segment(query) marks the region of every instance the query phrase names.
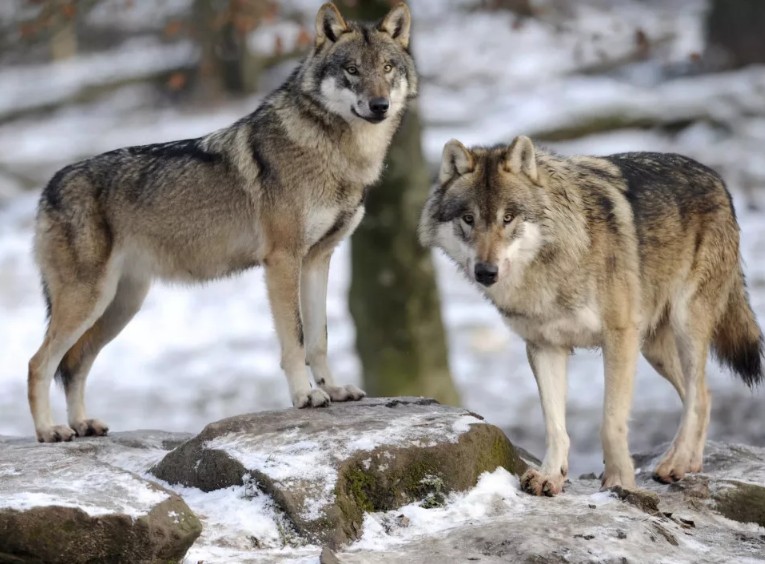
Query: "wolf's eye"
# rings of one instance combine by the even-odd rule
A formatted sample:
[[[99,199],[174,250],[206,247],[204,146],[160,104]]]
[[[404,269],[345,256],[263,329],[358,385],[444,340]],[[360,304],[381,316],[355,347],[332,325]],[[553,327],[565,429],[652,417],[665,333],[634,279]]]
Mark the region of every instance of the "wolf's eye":
[[[503,218],[504,224],[506,225],[512,222],[513,218],[512,214],[506,213]]]
[[[462,220],[468,225],[472,225],[474,222],[474,216],[471,214],[465,214],[462,216]]]
[[[358,74],[358,70],[356,66],[352,65],[349,66],[345,68],[345,69],[348,74],[354,75]]]
[[[392,71],[393,70],[393,66],[389,63],[388,63],[384,65],[383,69],[385,73],[388,73]]]

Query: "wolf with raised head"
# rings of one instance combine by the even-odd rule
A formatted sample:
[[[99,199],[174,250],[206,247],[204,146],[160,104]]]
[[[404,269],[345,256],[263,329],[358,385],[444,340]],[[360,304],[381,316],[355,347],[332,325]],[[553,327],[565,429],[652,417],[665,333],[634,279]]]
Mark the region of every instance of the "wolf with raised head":
[[[87,374],[98,352],[122,330],[139,309],[153,279],[193,282],[221,278],[258,265],[264,266],[269,299],[293,406],[316,407],[335,401],[357,400],[366,395],[357,386],[336,384],[327,362],[326,299],[328,271],[333,248],[354,230],[363,217],[365,191],[379,179],[390,140],[400,124],[407,102],[417,91],[417,76],[409,48],[411,15],[405,3],[395,6],[377,25],[346,22],[333,4],[324,4],[316,15],[316,43],[284,84],[270,95],[254,112],[226,128],[200,138],[115,150],[66,167],[54,176],[41,195],[36,224],[35,249],[50,317],[44,341],[29,363],[28,397],[39,442],[68,441],[74,436],[106,435],[108,425],[85,414],[84,391]],[[69,425],[55,425],[49,403],[50,385],[55,373],[64,383]],[[311,386],[306,367],[310,366],[316,386]]]
[[[638,352],[673,385],[685,406],[677,434],[653,473],[658,480],[669,483],[701,469],[711,401],[705,381],[705,366],[709,350],[751,387],[762,380],[763,336],[749,304],[739,249],[739,229],[730,195],[718,173],[697,162],[676,154],[630,153],[599,157],[562,157],[537,149],[527,137],[517,137],[510,146],[467,148],[454,139],[444,147],[438,185],[432,191],[421,216],[420,239],[424,245],[442,248],[497,308],[507,324],[525,340],[528,359],[538,385],[546,429],[546,451],[541,468],[527,471],[521,481],[523,489],[538,496],[561,493],[567,475],[569,443],[565,420],[567,358],[574,347],[602,347],[605,377],[605,393],[601,434],[605,464],[602,486],[635,488],[634,468],[628,447],[627,431]]]

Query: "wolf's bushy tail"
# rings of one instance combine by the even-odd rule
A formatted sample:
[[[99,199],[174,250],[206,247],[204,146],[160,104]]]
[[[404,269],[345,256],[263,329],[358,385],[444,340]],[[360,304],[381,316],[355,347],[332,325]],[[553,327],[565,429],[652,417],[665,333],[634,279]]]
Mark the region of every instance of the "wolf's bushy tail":
[[[740,268],[739,273],[731,290],[725,310],[715,329],[712,340],[712,350],[719,362],[737,374],[749,387],[753,387],[763,381],[763,334],[756,320],[750,304],[743,272]]]

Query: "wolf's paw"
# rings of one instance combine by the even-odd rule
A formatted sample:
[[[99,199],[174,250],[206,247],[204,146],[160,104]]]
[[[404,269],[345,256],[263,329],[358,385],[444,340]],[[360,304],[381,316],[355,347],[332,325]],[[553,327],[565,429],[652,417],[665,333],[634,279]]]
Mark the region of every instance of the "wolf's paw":
[[[332,386],[323,386],[321,387],[329,396],[333,402],[357,401],[366,396],[366,393],[358,387],[348,384],[350,385]]]
[[[327,407],[331,402],[330,396],[322,389],[315,388],[305,392],[299,392],[292,397],[293,406],[298,408],[319,407]]]
[[[688,472],[693,472],[700,471],[701,467],[700,459],[695,466],[691,463],[690,456],[686,453],[679,449],[673,449],[665,455],[655,469],[653,473],[653,478],[657,481],[667,484],[676,482],[682,480]]]
[[[617,470],[606,469],[601,478],[601,492],[617,486],[627,490],[635,490],[637,486],[635,480],[634,470],[630,467],[629,469]]]
[[[532,495],[539,496],[554,496],[562,492],[565,480],[565,476],[561,473],[555,474],[545,474],[540,471],[533,469],[528,469],[522,476],[520,481],[522,490]]]
[[[109,428],[107,424],[97,419],[86,419],[80,421],[70,422],[70,426],[75,432],[78,437],[95,436],[103,436],[107,435]]]
[[[66,425],[55,425],[37,430],[36,434],[38,442],[44,442],[48,443],[57,442],[67,442],[72,440],[76,434],[75,430]]]

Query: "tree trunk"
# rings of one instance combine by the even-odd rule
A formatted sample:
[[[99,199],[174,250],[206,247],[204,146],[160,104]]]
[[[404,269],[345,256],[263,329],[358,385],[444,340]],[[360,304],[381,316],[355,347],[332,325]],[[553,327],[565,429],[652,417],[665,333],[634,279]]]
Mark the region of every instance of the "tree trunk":
[[[366,391],[373,396],[422,395],[437,398],[441,403],[458,404],[458,396],[450,375],[445,335],[431,253],[421,247],[417,239],[416,228],[429,186],[429,175],[420,144],[421,129],[416,109],[411,108],[391,147],[386,171],[380,184],[372,188],[368,196],[366,216],[352,238],[352,279],[349,297],[351,313],[356,325],[356,344],[363,368]]]
[[[62,19],[52,30],[49,44],[50,48],[51,61],[60,61],[72,58],[77,54],[78,46],[76,27],[76,19],[72,18]]]
[[[727,67],[736,68],[751,64],[765,63],[765,0],[712,0],[706,23],[710,54],[713,62],[720,63]]]
[[[243,94],[255,91],[262,62],[247,46],[247,34],[254,28],[262,14],[271,3],[258,0],[250,0],[246,2],[223,3],[212,0],[194,0],[193,9],[193,21],[197,39],[201,49],[198,77],[198,91],[203,99],[213,99],[224,94]]]
[[[419,245],[416,232],[419,216],[427,196],[430,180],[421,145],[421,127],[416,106],[412,106],[393,140],[382,181],[371,189],[367,199],[366,216],[351,239],[352,278],[349,296],[350,311],[356,326],[356,344],[363,368],[365,389],[372,396],[422,395],[437,398],[441,403],[458,404],[459,398],[450,374],[445,334],[431,253]],[[392,3],[381,0],[362,0],[355,3],[355,9],[342,9],[352,19],[373,21],[383,17]]]

